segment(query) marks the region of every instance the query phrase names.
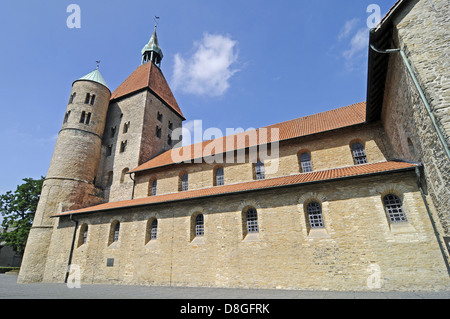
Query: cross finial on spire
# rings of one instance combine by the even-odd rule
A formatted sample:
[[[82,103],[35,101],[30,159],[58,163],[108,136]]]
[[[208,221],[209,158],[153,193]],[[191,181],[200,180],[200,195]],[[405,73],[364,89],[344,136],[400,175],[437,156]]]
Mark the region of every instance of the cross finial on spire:
[[[102,61],[98,60],[96,61],[97,65],[97,69],[99,69],[99,66],[101,62]]]
[[[158,21],[160,17],[159,16],[155,16],[154,21],[155,19],[155,31],[158,25]]]

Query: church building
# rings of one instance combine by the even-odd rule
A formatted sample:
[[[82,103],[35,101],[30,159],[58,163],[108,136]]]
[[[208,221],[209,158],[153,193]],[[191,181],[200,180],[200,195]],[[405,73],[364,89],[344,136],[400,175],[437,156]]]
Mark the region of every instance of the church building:
[[[18,282],[67,282],[75,274],[82,284],[104,284],[353,291],[378,290],[434,290],[448,288],[450,284],[449,252],[450,248],[450,113],[449,4],[447,0],[399,0],[376,28],[370,31],[367,100],[347,106],[335,106],[333,110],[182,147],[180,129],[185,118],[161,70],[162,51],[155,31],[142,51],[142,64],[114,91],[110,90],[98,69],[74,82],[25,251]]]

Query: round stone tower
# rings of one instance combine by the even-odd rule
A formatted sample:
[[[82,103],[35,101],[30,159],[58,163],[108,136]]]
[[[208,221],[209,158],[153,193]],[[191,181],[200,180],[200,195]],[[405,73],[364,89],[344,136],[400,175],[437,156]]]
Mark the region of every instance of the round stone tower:
[[[51,217],[59,212],[77,209],[101,203],[103,199],[98,193],[95,187],[95,180],[100,160],[102,139],[111,93],[99,71],[96,70],[74,82],[62,126],[56,144],[50,165],[42,190],[34,221],[28,239],[18,280],[23,283],[28,282],[53,281],[53,278],[44,278],[45,268],[53,227],[57,227]]]

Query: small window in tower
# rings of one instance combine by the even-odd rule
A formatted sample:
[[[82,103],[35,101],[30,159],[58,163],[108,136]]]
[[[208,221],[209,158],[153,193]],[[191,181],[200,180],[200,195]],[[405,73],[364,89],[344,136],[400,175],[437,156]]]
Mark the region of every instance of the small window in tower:
[[[67,123],[70,115],[71,113],[71,111],[68,111],[65,115],[65,117],[63,123]]]
[[[107,146],[106,156],[111,156],[112,154],[112,150],[113,146],[112,144]]]
[[[96,95],[92,95],[90,101],[90,105],[94,105],[95,101]]]
[[[80,118],[80,123],[85,123],[86,116],[86,112],[84,111],[83,111]]]
[[[126,122],[124,125],[123,129],[123,133],[127,133],[129,129],[130,125],[130,122]]]
[[[111,133],[110,137],[114,137],[115,135],[116,130],[116,126],[115,126],[111,128]]]
[[[173,124],[170,120],[168,126],[170,130],[173,130]]]
[[[86,118],[86,122],[84,123],[88,125],[90,123],[91,117],[91,113],[87,113]]]
[[[127,141],[123,141],[121,142],[120,153],[121,153],[125,152],[127,144]]]
[[[76,92],[74,93],[70,96],[69,103],[70,104],[72,104],[74,101],[75,96],[76,98]]]
[[[170,133],[168,136],[168,145],[171,146],[172,146],[172,139]]]
[[[158,125],[156,128],[156,136],[159,138],[161,138],[162,131],[160,127]]]
[[[89,104],[90,102],[90,94],[88,93],[87,92],[85,100],[85,104]]]
[[[158,112],[157,117],[158,121],[162,122],[163,118],[163,115],[162,114]]]

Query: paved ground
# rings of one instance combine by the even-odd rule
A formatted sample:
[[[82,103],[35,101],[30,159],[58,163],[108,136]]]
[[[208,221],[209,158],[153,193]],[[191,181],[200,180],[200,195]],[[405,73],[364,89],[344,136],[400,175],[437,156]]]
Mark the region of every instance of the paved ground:
[[[0,274],[0,299],[190,299],[188,300],[197,299],[264,299],[450,299],[450,290],[437,292],[338,292],[304,291],[276,290],[257,290],[237,289],[203,288],[161,287],[135,286],[100,285],[81,285],[81,288],[69,288],[64,284],[16,284],[17,276],[11,275]]]

